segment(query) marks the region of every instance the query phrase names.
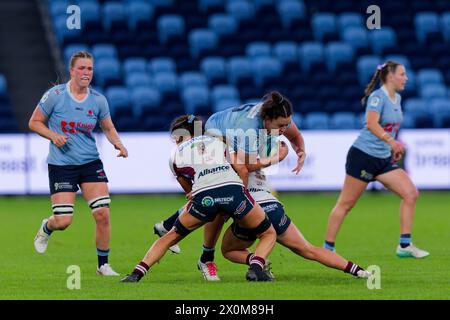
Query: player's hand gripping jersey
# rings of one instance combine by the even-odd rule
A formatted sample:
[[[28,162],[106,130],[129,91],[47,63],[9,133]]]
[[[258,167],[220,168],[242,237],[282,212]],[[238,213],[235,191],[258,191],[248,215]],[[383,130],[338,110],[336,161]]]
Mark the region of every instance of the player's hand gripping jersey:
[[[227,185],[235,184],[243,186],[242,180],[239,177],[225,157],[225,144],[216,138],[208,136],[198,136],[182,143],[175,148],[172,154],[170,162],[170,168],[175,176],[183,176],[193,181],[192,191],[192,195],[202,191]]]
[[[98,122],[111,116],[106,98],[94,90],[89,89],[86,98],[81,101],[77,101],[70,92],[69,83],[55,86],[46,92],[41,99],[38,105],[43,114],[48,118],[48,125],[49,129],[61,135],[69,137],[66,144],[63,147],[59,148],[50,142],[49,154],[47,159],[49,164],[56,165],[81,165],[99,159],[99,155],[93,134],[93,130]]]

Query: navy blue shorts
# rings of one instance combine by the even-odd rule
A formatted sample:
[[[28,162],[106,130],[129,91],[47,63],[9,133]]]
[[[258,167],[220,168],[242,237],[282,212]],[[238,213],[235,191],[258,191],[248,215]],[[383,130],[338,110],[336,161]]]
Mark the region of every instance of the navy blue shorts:
[[[346,173],[351,176],[355,178],[368,183],[372,181],[375,181],[377,176],[399,168],[400,168],[398,164],[392,160],[392,157],[384,158],[380,158],[374,157],[364,152],[357,148],[352,146],[349,150],[347,155],[346,166]]]
[[[291,223],[291,219],[285,214],[284,208],[282,204],[274,201],[260,204],[263,209],[268,217],[276,232],[277,236],[282,235],[287,229]],[[231,226],[232,233],[238,238],[245,241],[254,241],[257,239],[257,235],[250,229],[241,227],[235,220]]]
[[[216,218],[217,214],[222,213],[239,220],[245,217],[246,214],[251,211],[254,205],[254,201],[245,187],[238,185],[227,185],[215,188],[196,193],[188,204],[187,211],[196,218],[204,222],[211,222]]]
[[[81,165],[66,165],[62,166],[49,164],[48,168],[50,192],[53,194],[60,192],[76,192],[79,190],[78,185],[87,182],[108,182],[106,174],[104,170],[102,161],[100,159]]]

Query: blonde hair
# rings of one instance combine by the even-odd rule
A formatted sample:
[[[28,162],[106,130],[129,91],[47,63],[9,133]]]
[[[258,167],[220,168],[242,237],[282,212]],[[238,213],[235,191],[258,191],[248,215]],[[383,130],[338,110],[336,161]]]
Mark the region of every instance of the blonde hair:
[[[93,63],[94,60],[93,57],[89,52],[85,51],[79,51],[75,53],[71,56],[70,63],[70,68],[72,68],[74,67],[77,60],[77,59],[84,58],[91,59]]]

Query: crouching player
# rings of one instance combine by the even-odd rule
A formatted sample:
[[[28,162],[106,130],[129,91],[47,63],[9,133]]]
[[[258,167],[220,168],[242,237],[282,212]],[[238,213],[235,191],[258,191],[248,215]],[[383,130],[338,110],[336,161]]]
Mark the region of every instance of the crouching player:
[[[276,197],[272,195],[268,186],[265,175],[259,170],[254,172],[250,172],[248,178],[248,189],[254,199],[263,209],[270,220],[277,234],[277,242],[288,248],[296,254],[310,260],[313,260],[332,268],[338,269],[351,274],[356,277],[363,278],[368,278],[370,274],[358,265],[326,249],[314,246],[306,240],[296,226],[286,214],[283,206]],[[223,237],[221,249],[224,257],[231,261],[236,263],[247,264],[252,260],[253,254],[248,249],[254,242],[256,238],[254,231],[242,226],[240,222],[235,220],[226,231]],[[267,275],[273,277],[269,268],[264,268]],[[279,148],[288,148],[285,144]]]
[[[264,212],[248,193],[241,180],[225,157],[225,144],[216,138],[202,135],[194,137],[194,125],[201,120],[192,115],[185,115],[174,120],[171,126],[171,133],[177,145],[172,156],[173,168],[177,175],[185,173],[194,177],[189,201],[176,221],[172,229],[153,244],[143,259],[134,269],[131,273],[120,281],[125,282],[138,282],[148,271],[152,265],[159,261],[170,247],[176,244],[194,230],[206,223],[214,220],[218,214],[226,214],[238,220],[242,226],[252,230],[259,240],[252,258],[249,262],[250,267],[246,275],[248,281],[272,281],[263,270],[265,260],[270,253],[276,241],[276,233]]]

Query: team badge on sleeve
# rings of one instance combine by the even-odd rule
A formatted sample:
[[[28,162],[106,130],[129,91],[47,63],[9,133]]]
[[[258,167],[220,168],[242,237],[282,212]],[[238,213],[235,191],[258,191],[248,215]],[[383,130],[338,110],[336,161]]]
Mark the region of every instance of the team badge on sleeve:
[[[371,98],[369,105],[375,107],[377,107],[379,105],[380,101],[379,97],[374,96],[374,97]]]

